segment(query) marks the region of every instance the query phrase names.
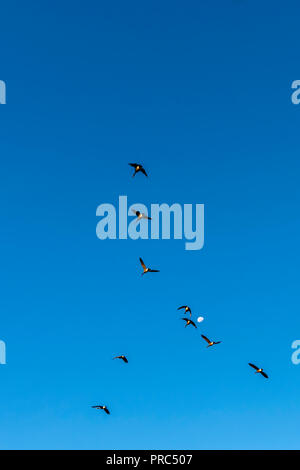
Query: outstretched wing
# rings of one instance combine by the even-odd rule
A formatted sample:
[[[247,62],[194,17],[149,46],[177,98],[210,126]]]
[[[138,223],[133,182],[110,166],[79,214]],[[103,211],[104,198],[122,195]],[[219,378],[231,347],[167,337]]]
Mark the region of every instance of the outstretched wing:
[[[177,310],[184,309],[186,308],[185,304],[184,306],[180,306]]]
[[[197,327],[193,321],[191,320],[190,319],[190,324],[192,324],[196,329]]]
[[[142,166],[140,170],[147,178],[148,176],[144,168]]]
[[[149,269],[149,272],[161,272],[159,270]]]
[[[144,269],[146,269],[146,266],[143,261],[142,258],[139,258],[141,264]]]
[[[122,358],[125,363],[128,363],[128,361],[126,357],[124,355]]]
[[[201,334],[202,337],[206,342],[210,344],[211,342],[206,336],[202,335]]]
[[[252,363],[248,363],[249,365],[250,366],[256,370],[260,369],[259,368],[253,364]]]
[[[188,322],[188,319],[183,317],[182,320],[183,320],[187,322]]]
[[[213,343],[216,345],[222,343],[220,342],[222,341],[218,341]]]
[[[260,373],[266,378],[268,378],[268,375],[263,371]]]
[[[109,416],[110,412],[109,411],[106,407],[102,409],[107,413],[105,414],[108,414]]]
[[[129,165],[135,168],[139,165],[136,163],[129,163]]]

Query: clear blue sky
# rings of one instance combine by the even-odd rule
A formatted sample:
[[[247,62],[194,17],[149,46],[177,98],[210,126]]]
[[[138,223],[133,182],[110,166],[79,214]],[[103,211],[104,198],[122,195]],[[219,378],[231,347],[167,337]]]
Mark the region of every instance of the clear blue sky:
[[[300,253],[299,190],[300,150],[299,141],[300,107],[291,104],[291,82],[299,78],[299,1],[224,0],[214,1],[122,1],[24,2],[12,0],[1,5],[1,79],[7,82],[7,105],[0,106],[1,192],[1,308],[0,339],[7,343],[7,365],[0,367],[0,448],[5,449],[166,449],[299,448],[300,367],[291,363],[291,342],[300,338],[299,263]],[[96,207],[103,202],[116,203],[119,195],[127,194],[130,203],[205,203],[205,247],[200,252],[185,251],[183,241],[101,241],[96,238]],[[189,303],[196,317],[202,314],[206,319],[198,330],[185,328],[176,307]],[[139,255],[162,272],[140,278]],[[131,178],[130,161],[141,161],[151,176]],[[247,362],[263,365],[271,380],[254,375]],[[207,350],[200,334],[224,341],[220,346]],[[91,404],[104,403],[111,409],[111,417],[91,409]],[[112,360],[114,354],[127,354],[129,365]]]

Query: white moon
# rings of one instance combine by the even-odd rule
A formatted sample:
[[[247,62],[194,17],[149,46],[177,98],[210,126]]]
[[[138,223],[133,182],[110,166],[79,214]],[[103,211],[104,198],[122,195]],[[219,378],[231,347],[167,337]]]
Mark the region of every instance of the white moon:
[[[201,322],[204,320],[204,317],[198,317],[197,321],[200,323]]]

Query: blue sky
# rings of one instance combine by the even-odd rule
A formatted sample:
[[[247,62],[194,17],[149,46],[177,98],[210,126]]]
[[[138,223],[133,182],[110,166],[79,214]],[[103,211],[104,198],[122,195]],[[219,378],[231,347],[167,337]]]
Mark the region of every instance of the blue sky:
[[[300,338],[299,295],[299,139],[300,107],[291,103],[291,82],[299,78],[299,2],[244,0],[170,1],[58,2],[11,1],[1,5],[1,79],[7,83],[7,105],[0,105],[1,164],[1,311],[0,338],[7,344],[7,365],[0,367],[0,448],[8,449],[299,449],[299,401],[300,367],[291,363],[291,343]],[[96,207],[103,202],[116,204],[119,195],[127,194],[129,203],[205,203],[205,245],[202,251],[185,251],[183,241],[100,241],[96,236]],[[184,328],[177,306],[187,303],[205,320],[198,329]],[[157,275],[140,277],[139,256],[162,271]],[[133,181],[129,161],[141,161],[150,174],[148,181],[140,174]],[[262,365],[270,376],[269,382],[252,373],[248,361]],[[224,341],[218,347],[206,349],[200,334]],[[110,417],[89,407],[104,402],[111,410]],[[127,354],[129,365],[112,360],[114,354]]]

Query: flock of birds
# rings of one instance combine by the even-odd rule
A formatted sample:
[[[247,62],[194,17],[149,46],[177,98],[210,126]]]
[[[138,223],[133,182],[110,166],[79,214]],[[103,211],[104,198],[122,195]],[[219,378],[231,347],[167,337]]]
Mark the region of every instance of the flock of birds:
[[[192,314],[191,308],[187,305],[182,306],[178,307],[178,311],[184,309],[185,315],[189,314],[189,318],[187,317],[183,317],[182,320],[186,322],[185,328],[191,324],[194,328],[198,328],[195,323],[191,318]],[[142,165],[137,163],[130,163],[128,164],[134,168],[133,178],[139,172],[143,173],[147,177],[149,177]],[[143,271],[141,274],[142,276],[147,273],[156,273],[160,270],[150,268],[146,266],[142,258],[139,258]],[[263,368],[258,367],[252,363],[248,363],[251,368],[255,369],[255,374],[260,373],[263,377],[268,378],[268,375],[265,373]],[[201,337],[205,340],[207,344],[207,348],[217,345],[221,343],[221,341],[211,341],[209,338],[202,334]],[[92,406],[93,409],[102,410],[109,416],[110,412],[106,405],[96,405]],[[138,221],[142,219],[146,219],[151,220],[151,218],[144,214],[138,211],[133,210],[136,216]],[[125,355],[120,355],[113,358],[121,360],[125,363],[128,363],[128,360]]]

